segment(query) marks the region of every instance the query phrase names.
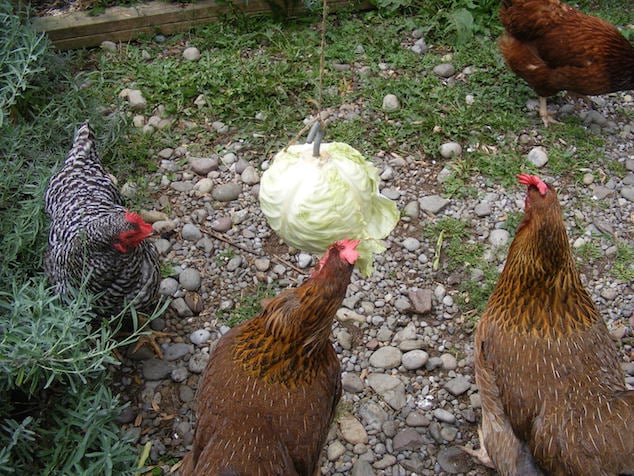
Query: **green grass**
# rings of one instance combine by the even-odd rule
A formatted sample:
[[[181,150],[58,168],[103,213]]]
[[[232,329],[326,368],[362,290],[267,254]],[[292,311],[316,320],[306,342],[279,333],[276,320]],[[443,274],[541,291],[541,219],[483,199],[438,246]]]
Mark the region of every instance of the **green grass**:
[[[430,237],[437,236],[441,231],[449,236],[459,238],[464,238],[469,236],[468,225],[466,222],[450,217],[443,218],[427,227],[424,232],[424,236]]]
[[[328,126],[326,140],[347,142],[370,156],[378,149],[437,158],[439,145],[450,140],[463,144],[464,156],[447,161],[449,167],[480,173],[486,182],[512,186],[518,172],[537,172],[525,160],[525,152],[508,136],[540,124],[525,112],[525,101],[536,96],[529,87],[506,68],[492,36],[500,33],[496,2],[474,2],[467,8],[474,16],[473,33],[457,44],[454,37],[440,34],[450,27],[446,16],[462,7],[459,1],[422,7],[418,14],[386,16],[371,13],[330,17],[326,36],[323,108],[334,108],[355,104],[362,114],[350,120],[335,120]],[[108,151],[115,161],[124,156],[141,170],[150,166],[156,151],[185,138],[201,150],[221,150],[229,142],[248,138],[251,149],[245,158],[258,162],[288,143],[303,126],[302,120],[317,111],[320,39],[317,16],[305,21],[276,22],[270,19],[236,16],[168,38],[164,44],[149,40],[130,44],[116,53],[95,50],[86,60],[86,66],[98,66],[98,71],[89,73],[96,97],[125,109],[124,101],[116,99],[124,86],[142,89],[151,110],[161,105],[172,118],[184,118],[200,127],[184,131],[176,126],[155,135],[131,134]],[[602,138],[589,133],[575,114],[559,127],[540,130],[550,160],[542,173],[580,177],[581,169],[601,160]],[[401,44],[417,27],[427,31],[428,43],[434,42],[433,48],[421,57]],[[444,185],[446,195],[457,198],[470,196],[475,192],[467,174],[457,174]],[[448,84],[431,72],[447,53],[458,72],[470,67],[471,72]],[[386,115],[380,109],[385,94],[398,94],[402,109]],[[203,57],[195,63],[182,58],[181,52],[187,44],[200,48]],[[231,127],[230,134],[218,134],[205,125],[214,120],[223,121]],[[203,94],[207,104],[198,108],[192,101]],[[345,63],[354,67],[343,71],[334,68],[333,63]],[[469,94],[476,100],[469,106],[464,98]],[[378,64],[388,64],[386,72]]]
[[[504,224],[504,227],[510,234],[512,238],[515,235],[516,231],[524,216],[524,213],[521,211],[514,211],[507,214],[507,219]]]
[[[246,290],[236,299],[235,308],[231,310],[218,312],[218,315],[227,326],[232,327],[257,315],[262,310],[261,301],[276,294],[274,285],[265,285],[259,282],[259,284]]]
[[[591,263],[601,257],[602,253],[599,247],[595,243],[591,241],[587,241],[577,249],[575,254],[582,260],[584,264]]]
[[[634,281],[634,247],[626,243],[619,243],[617,246],[617,255],[610,273],[620,280],[626,283]]]
[[[496,264],[490,260],[485,259],[485,243],[474,242],[469,239],[472,232],[466,222],[453,218],[443,218],[429,225],[422,234],[432,242],[437,243],[438,238],[442,233],[442,256],[436,259],[443,263],[442,269],[449,273],[457,271],[464,273],[459,286],[459,292],[456,296],[456,301],[463,313],[477,315],[482,312],[495,285],[499,276]],[[515,229],[523,213],[511,213],[507,219],[507,227]],[[482,271],[481,276],[474,279],[471,272],[476,269]],[[507,247],[496,250],[496,255],[501,256],[506,253]]]
[[[498,276],[497,272],[491,269],[487,269],[482,280],[467,279],[460,284],[460,292],[457,296],[456,302],[460,307],[464,314],[469,315],[479,316],[485,308],[497,281]]]

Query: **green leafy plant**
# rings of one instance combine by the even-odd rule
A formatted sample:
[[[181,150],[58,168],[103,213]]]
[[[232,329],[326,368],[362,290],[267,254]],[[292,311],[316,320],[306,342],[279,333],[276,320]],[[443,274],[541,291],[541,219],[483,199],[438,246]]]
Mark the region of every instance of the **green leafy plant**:
[[[381,14],[389,16],[409,8],[414,4],[414,0],[372,0],[372,4],[376,6]]]
[[[132,474],[130,462],[135,460],[136,453],[128,438],[122,437],[114,420],[120,410],[117,399],[110,395],[107,386],[107,366],[118,363],[113,356],[113,349],[135,342],[143,328],[138,323],[134,310],[129,310],[114,318],[95,325],[95,316],[91,310],[91,298],[80,289],[68,305],[63,303],[46,288],[44,280],[34,278],[21,286],[15,284],[11,293],[0,291],[0,367],[2,374],[0,381],[0,422],[6,433],[0,432],[0,441],[6,449],[0,456],[6,460],[6,466],[16,471],[21,467],[40,468],[43,474]],[[115,339],[124,318],[135,321],[134,333],[121,340]],[[50,437],[32,439],[34,433]],[[68,439],[67,444],[60,444],[60,438]],[[163,311],[164,307],[157,310],[155,316]]]
[[[462,270],[465,274],[459,286],[460,292],[457,296],[457,302],[465,313],[478,313],[483,310],[497,281],[498,275],[495,265],[484,258],[484,243],[469,241],[470,231],[466,222],[453,218],[445,218],[435,223],[424,232],[424,236],[431,237],[440,236],[442,240],[438,239],[437,243],[443,244],[436,249],[444,252],[445,260],[443,269],[448,272]],[[440,261],[439,254],[435,259]],[[472,276],[475,272],[477,277]]]
[[[496,0],[453,0],[448,2],[437,0],[426,2],[420,2],[418,6],[431,18],[429,25],[434,38],[442,38],[446,41],[460,45],[467,43],[476,35],[497,34],[501,29],[497,14],[500,2]]]
[[[439,269],[443,250],[447,251],[447,247],[459,246],[463,239],[468,236],[468,228],[466,223],[454,218],[445,218],[435,223],[423,232],[423,236],[430,238],[435,238],[436,247],[433,265],[434,270]],[[446,267],[450,270],[456,269],[458,265],[455,261],[446,262]]]
[[[32,30],[23,14],[12,14],[6,1],[0,0],[0,15],[3,19],[3,33],[0,37],[2,120],[0,132],[0,245],[3,265],[0,271],[0,472],[18,474],[69,475],[119,475],[136,473],[137,452],[130,437],[124,434],[115,421],[122,405],[108,390],[108,366],[119,364],[112,354],[115,349],[135,341],[143,330],[134,312],[100,322],[92,311],[91,298],[80,288],[70,302],[62,302],[49,287],[42,273],[42,262],[46,247],[47,219],[44,212],[44,192],[52,172],[66,154],[77,125],[89,118],[97,130],[117,132],[121,127],[105,127],[107,121],[113,126],[121,119],[115,115],[107,120],[100,114],[92,92],[83,86],[87,75],[77,71],[77,55],[54,53],[40,34]],[[114,339],[124,318],[133,322],[133,333],[122,340]],[[106,135],[100,145],[107,155],[114,140],[123,139]]]
[[[0,22],[3,26],[3,33],[0,37],[0,129],[4,123],[6,116],[10,113],[10,109],[29,86],[31,77],[43,70],[41,62],[47,46],[47,42],[44,34],[36,32],[31,28],[24,28],[23,24],[27,13],[23,11],[15,11],[12,3],[6,0],[1,0],[0,5]]]

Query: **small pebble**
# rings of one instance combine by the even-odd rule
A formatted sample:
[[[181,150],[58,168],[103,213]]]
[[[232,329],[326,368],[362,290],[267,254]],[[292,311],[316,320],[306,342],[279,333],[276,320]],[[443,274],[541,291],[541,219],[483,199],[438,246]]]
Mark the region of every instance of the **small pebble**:
[[[117,44],[111,41],[104,41],[100,43],[100,47],[104,50],[112,52],[116,52],[117,50]]]
[[[445,383],[444,388],[450,393],[455,396],[458,396],[464,393],[471,387],[471,383],[467,378],[462,375],[460,375]]]
[[[429,357],[427,352],[418,349],[407,352],[402,355],[402,363],[405,368],[409,370],[415,370],[423,367],[426,363]]]
[[[211,336],[211,332],[205,329],[200,329],[195,331],[190,334],[189,338],[192,343],[196,345],[201,345],[205,344],[210,340]]]
[[[498,247],[505,246],[508,242],[510,238],[510,235],[508,231],[503,229],[496,229],[492,230],[489,236],[489,241],[494,247]]]
[[[534,167],[540,168],[544,166],[548,161],[548,157],[544,148],[542,147],[535,147],[529,151],[527,158],[529,162],[536,166]]]
[[[403,241],[403,246],[406,250],[411,252],[415,251],[420,248],[420,241],[415,238],[414,238],[409,237],[404,240]]]
[[[300,253],[297,257],[297,261],[298,267],[303,269],[308,267],[311,265],[313,257],[309,254],[304,253]]]
[[[183,52],[183,56],[186,60],[193,61],[200,59],[201,55],[200,51],[197,48],[193,47],[187,47]]]
[[[164,296],[174,296],[179,288],[179,282],[173,278],[169,277],[161,280],[159,289],[159,293]]]
[[[450,412],[441,408],[436,408],[438,409],[433,410],[433,416],[437,419],[442,422],[450,423],[454,423],[456,419],[454,415]]]
[[[231,216],[222,216],[217,218],[211,222],[210,226],[214,231],[225,232],[231,229],[232,225],[233,225]]]
[[[170,374],[170,378],[176,383],[180,383],[184,382],[187,378],[189,374],[188,370],[184,367],[179,367],[174,369],[173,369]]]
[[[202,280],[201,275],[199,271],[193,268],[187,268],[180,273],[179,278],[179,282],[182,287],[189,291],[195,291],[199,289],[201,285]]]
[[[203,353],[194,353],[188,362],[188,370],[193,373],[200,374],[206,367],[207,363],[209,360],[209,354]]]
[[[451,201],[447,199],[438,195],[431,195],[419,199],[419,203],[422,210],[426,211],[433,214],[437,214],[447,206]]]
[[[189,223],[184,225],[181,234],[184,239],[190,241],[196,241],[202,238],[202,233],[199,228],[195,225]]]
[[[393,94],[389,94],[384,97],[382,107],[383,111],[388,112],[394,112],[400,109],[400,103],[397,97]]]
[[[180,359],[189,353],[189,345],[182,343],[177,343],[175,344],[168,344],[163,350],[164,360],[171,361]]]
[[[174,368],[173,364],[162,360],[153,359],[143,361],[143,366],[142,370],[143,378],[147,380],[162,380],[168,377],[171,373]]]
[[[441,145],[439,149],[439,152],[442,157],[447,159],[458,156],[462,155],[462,147],[459,143],[453,142],[449,142]]]
[[[212,198],[221,202],[229,202],[237,199],[239,196],[242,190],[240,185],[231,181],[230,183],[221,184],[214,187],[212,191]]]
[[[433,72],[440,77],[444,78],[448,78],[454,75],[456,71],[454,66],[451,64],[447,63],[443,63],[438,65],[433,68]]]

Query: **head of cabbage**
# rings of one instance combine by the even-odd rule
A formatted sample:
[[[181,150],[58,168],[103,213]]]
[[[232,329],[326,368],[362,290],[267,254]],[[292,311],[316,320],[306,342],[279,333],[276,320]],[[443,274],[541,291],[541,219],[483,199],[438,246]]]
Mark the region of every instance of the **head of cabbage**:
[[[355,149],[344,143],[321,143],[319,157],[313,157],[313,144],[293,145],[277,154],[272,164],[261,177],[259,194],[260,206],[271,228],[289,245],[308,252],[322,253],[335,241],[346,238],[362,240],[357,249],[360,254],[357,266],[364,275],[369,276],[372,271],[373,253],[383,252],[385,248],[381,242],[394,228],[399,218],[397,206],[393,201],[381,195],[378,189],[379,178],[377,169]]]

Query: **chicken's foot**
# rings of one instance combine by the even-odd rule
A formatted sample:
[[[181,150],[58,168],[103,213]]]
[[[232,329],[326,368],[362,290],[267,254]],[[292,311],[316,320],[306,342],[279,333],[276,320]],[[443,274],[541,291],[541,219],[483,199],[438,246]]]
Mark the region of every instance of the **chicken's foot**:
[[[468,454],[476,459],[481,464],[490,468],[495,469],[495,466],[490,458],[484,445],[484,440],[481,427],[478,428],[479,444],[480,448],[476,450],[474,449],[463,446],[459,446],[459,448]]]
[[[137,350],[145,344],[149,346],[154,352],[157,357],[162,360],[163,358],[163,353],[161,348],[159,344],[156,339],[162,337],[174,337],[176,334],[165,332],[156,331],[152,331],[148,334],[141,335],[135,344],[132,350],[132,353],[136,352]]]
[[[539,113],[545,127],[547,128],[549,124],[561,124],[561,122],[554,119],[554,117],[548,112],[547,103],[547,98],[539,96]]]

